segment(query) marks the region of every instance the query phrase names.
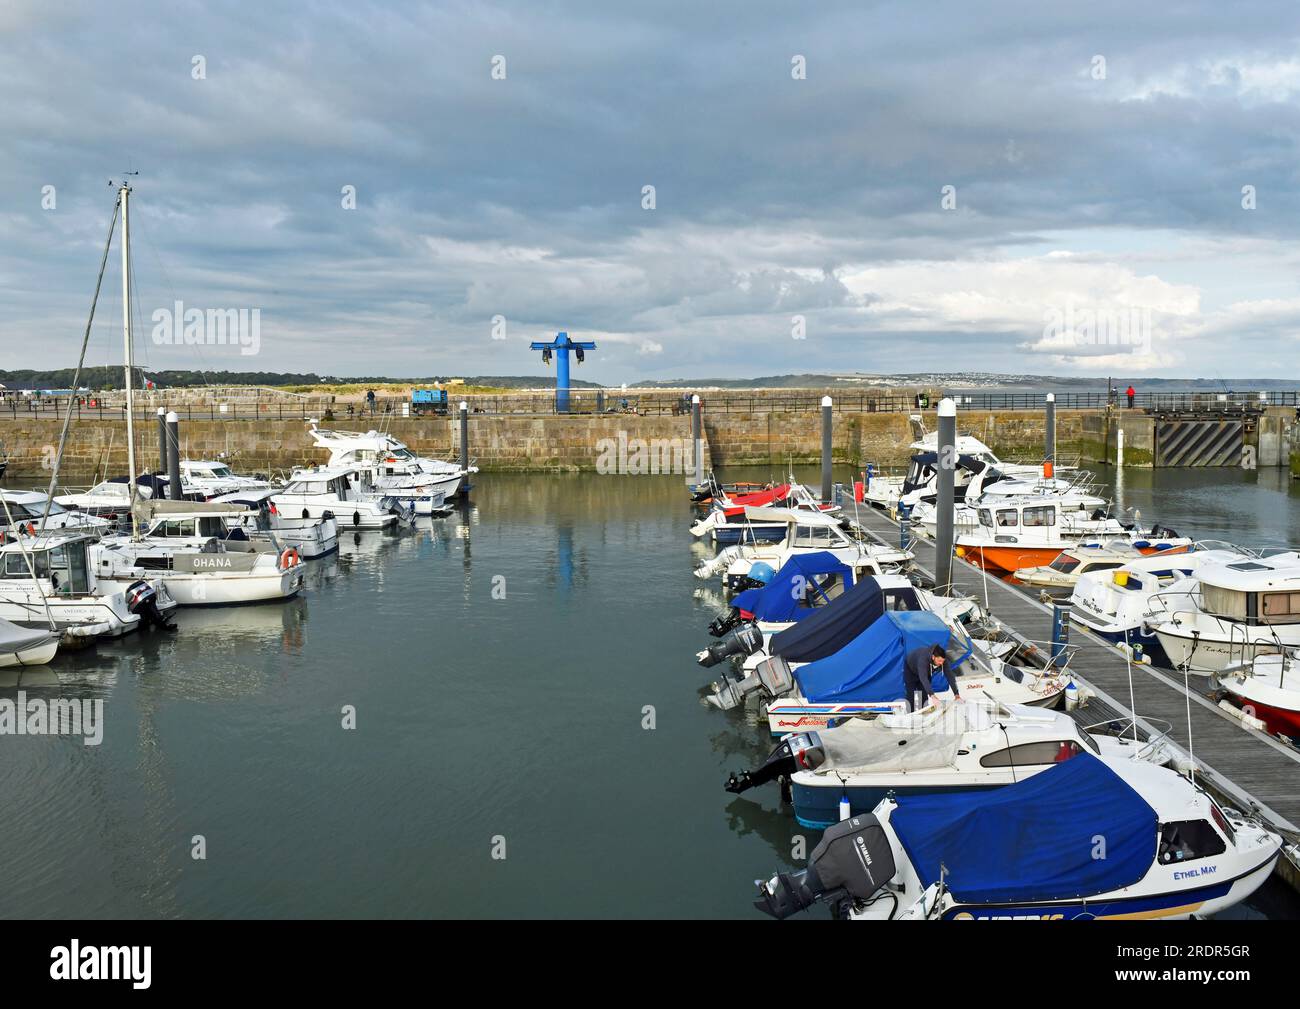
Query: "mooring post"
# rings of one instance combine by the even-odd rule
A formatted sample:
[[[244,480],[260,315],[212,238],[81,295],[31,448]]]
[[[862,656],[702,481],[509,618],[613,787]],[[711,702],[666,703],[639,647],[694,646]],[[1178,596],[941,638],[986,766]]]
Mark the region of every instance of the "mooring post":
[[[157,412],[159,443],[159,467],[157,471],[159,475],[168,472],[168,458],[166,418],[166,410],[162,407],[158,407]]]
[[[1070,609],[1071,605],[1069,601],[1059,601],[1053,604],[1053,617],[1051,647],[1051,657],[1054,664],[1065,650],[1069,639]]]
[[[182,496],[182,485],[180,473],[178,425],[179,421],[178,415],[173,411],[166,413],[167,467],[170,496],[171,500],[180,500]]]
[[[460,458],[460,464],[462,471],[462,493],[469,491],[469,475],[468,471],[470,462],[468,443],[468,404],[465,400],[459,404],[460,419],[459,434]]]
[[[956,405],[952,399],[945,397],[938,405],[937,481],[938,485],[936,524],[936,591],[943,594],[950,594],[952,581],[952,562],[955,507],[956,429]]]
[[[821,501],[830,503],[832,494],[832,465],[833,405],[832,398],[828,395],[823,397],[821,401],[822,421],[822,474]]]
[[[692,397],[692,429],[694,460],[695,483],[697,487],[702,485],[704,481],[703,470],[703,443],[702,420],[702,408],[701,397],[695,393]]]
[[[1045,476],[1054,476],[1056,440],[1056,405],[1054,393],[1046,393],[1045,422]]]

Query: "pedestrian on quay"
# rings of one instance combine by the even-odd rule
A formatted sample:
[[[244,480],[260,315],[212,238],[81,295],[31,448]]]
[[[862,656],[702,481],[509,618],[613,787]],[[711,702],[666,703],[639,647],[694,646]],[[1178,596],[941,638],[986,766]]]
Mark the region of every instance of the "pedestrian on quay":
[[[1126,390],[1127,401],[1129,410],[1133,408],[1136,393],[1131,383]]]

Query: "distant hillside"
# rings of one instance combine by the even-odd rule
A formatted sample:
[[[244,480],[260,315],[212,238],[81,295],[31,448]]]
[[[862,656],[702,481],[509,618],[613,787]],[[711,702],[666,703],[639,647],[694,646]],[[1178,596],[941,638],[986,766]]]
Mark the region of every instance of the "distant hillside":
[[[782,388],[844,389],[916,387],[932,389],[1103,390],[1108,386],[1106,377],[1078,376],[1024,375],[971,372],[919,372],[891,374],[839,373],[803,373],[745,378],[719,377],[660,379],[635,383],[636,388],[727,389]],[[470,386],[489,388],[551,388],[555,382],[554,372],[507,376],[467,375],[445,376],[340,376],[309,373],[251,372],[204,372],[188,370],[147,371],[137,368],[137,372],[160,389],[243,385],[300,387],[334,385],[433,384],[455,378]],[[1300,388],[1300,378],[1165,378],[1116,375],[1113,382],[1121,389],[1130,381],[1143,390],[1181,391],[1272,390]],[[49,370],[0,370],[0,383],[11,389],[67,388],[73,383],[73,368]],[[80,385],[96,389],[121,388],[122,368],[100,366],[83,369]],[[601,383],[571,379],[573,388],[602,388]]]

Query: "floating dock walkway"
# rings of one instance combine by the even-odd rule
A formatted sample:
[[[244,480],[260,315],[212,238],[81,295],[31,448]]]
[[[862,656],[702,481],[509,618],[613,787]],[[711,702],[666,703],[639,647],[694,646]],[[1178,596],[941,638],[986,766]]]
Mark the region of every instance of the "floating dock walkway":
[[[1192,676],[1189,692],[1180,673],[1133,662],[1131,703],[1129,661],[1116,647],[1075,626],[1070,630],[1071,671],[1076,680],[1094,692],[1098,699],[1075,713],[1081,722],[1096,723],[1119,714],[1128,723],[1135,709],[1139,735],[1158,736],[1167,722],[1170,741],[1193,758],[1198,782],[1230,806],[1258,813],[1278,828],[1295,833],[1300,822],[1300,751],[1233,718],[1195,688],[1205,677]],[[1036,642],[1050,639],[1052,609],[1021,589],[986,573],[967,561],[954,556],[952,566],[953,591],[988,603],[988,610],[1010,630]],[[844,514],[875,539],[894,547],[900,542],[899,525],[874,508],[845,502]],[[933,578],[936,558],[935,543],[912,535],[910,544],[918,567]]]

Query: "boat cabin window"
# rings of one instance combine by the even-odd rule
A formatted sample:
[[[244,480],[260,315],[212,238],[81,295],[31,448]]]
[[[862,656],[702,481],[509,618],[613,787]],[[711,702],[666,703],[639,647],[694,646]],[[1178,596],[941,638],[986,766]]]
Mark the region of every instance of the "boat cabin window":
[[[831,528],[826,526],[801,526],[796,526],[794,545],[798,547],[825,547],[831,545],[834,541]]]
[[[1059,741],[1045,741],[1021,744],[987,754],[980,759],[981,767],[992,768],[1051,764],[1062,762],[1084,752],[1084,746],[1076,740],[1061,740]]]
[[[1259,599],[1259,610],[1260,622],[1269,624],[1292,623],[1300,622],[1300,592],[1273,592],[1271,593],[1261,593]]]
[[[310,495],[315,494],[323,494],[327,492],[328,486],[326,481],[312,481],[305,480],[292,483],[287,489],[287,493]]]
[[[219,516],[205,516],[204,517],[169,520],[159,524],[150,532],[150,536],[163,537],[221,536],[224,532],[224,525]]]
[[[998,527],[1015,527],[1019,524],[1016,509],[1004,509],[997,512],[997,523]]]
[[[36,573],[37,577],[46,577],[49,572],[49,557],[46,551],[29,552],[26,558],[21,551],[14,550],[4,554],[4,569],[3,573],[5,578],[30,578],[31,574],[28,565],[28,558],[30,558],[32,568]]]
[[[1226,843],[1206,819],[1161,823],[1157,860],[1162,864],[1174,864],[1222,854],[1226,849]]]
[[[1061,573],[1068,573],[1072,572],[1080,566],[1080,560],[1062,552],[1049,566],[1050,568]]]
[[[842,594],[846,588],[844,579],[838,572],[796,581],[793,588],[799,595],[799,608],[804,609],[821,608]]]
[[[1096,561],[1085,564],[1080,573],[1086,572],[1112,570],[1121,566],[1121,563],[1117,561]]]
[[[1055,509],[1052,505],[1043,507],[1027,508],[1023,509],[1023,524],[1027,527],[1040,527],[1051,526],[1055,524]]]
[[[73,542],[48,550],[50,577],[57,593],[62,595],[75,594],[83,594],[89,592],[86,547],[84,542]]]
[[[979,521],[981,525],[992,528],[993,524],[993,520],[991,511],[987,509],[979,509],[978,512]]]
[[[1248,615],[1247,593],[1224,588],[1203,582],[1201,586],[1201,598],[1203,610],[1212,615],[1234,620],[1245,621]]]

